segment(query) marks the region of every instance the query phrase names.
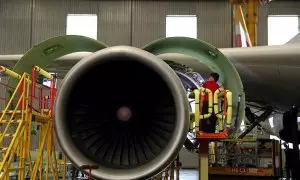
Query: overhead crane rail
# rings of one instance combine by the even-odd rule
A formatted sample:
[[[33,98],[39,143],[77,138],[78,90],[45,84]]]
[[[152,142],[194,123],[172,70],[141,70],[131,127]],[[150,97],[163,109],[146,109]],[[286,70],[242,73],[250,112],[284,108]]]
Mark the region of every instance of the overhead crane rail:
[[[28,178],[33,179],[47,180],[48,178],[55,179],[59,178],[58,174],[61,174],[63,179],[66,179],[66,157],[62,158],[61,163],[64,168],[58,168],[57,160],[54,142],[53,131],[53,112],[54,100],[56,95],[55,82],[56,79],[51,74],[36,66],[32,67],[32,76],[26,73],[20,75],[0,65],[0,72],[5,74],[12,78],[18,79],[19,81],[16,87],[10,87],[2,82],[0,84],[6,88],[13,91],[9,98],[0,98],[5,106],[4,111],[1,111],[0,124],[0,150],[1,154],[0,173],[0,180],[9,179],[10,174],[13,173],[21,180]],[[39,140],[37,153],[31,150],[31,146],[32,128],[33,124],[36,124],[39,128],[37,135]],[[36,82],[36,77],[37,73],[51,80],[50,88],[44,86]],[[63,173],[57,171],[63,169]],[[47,99],[43,97],[51,97]]]

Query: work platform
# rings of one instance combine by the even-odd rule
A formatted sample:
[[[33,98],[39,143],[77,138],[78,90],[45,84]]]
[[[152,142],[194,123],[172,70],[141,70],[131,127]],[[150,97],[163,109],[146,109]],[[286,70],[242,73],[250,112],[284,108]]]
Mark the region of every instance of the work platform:
[[[209,155],[209,176],[211,180],[220,179],[248,179],[246,180],[255,179],[277,179],[282,176],[282,170],[281,151],[280,142],[276,140],[268,139],[245,140],[241,139],[232,140],[225,140],[214,142],[214,146],[210,146]]]
[[[199,180],[208,180],[209,178],[208,171],[209,173],[209,143],[213,141],[217,141],[224,140],[228,138],[227,130],[231,127],[232,109],[232,94],[230,91],[223,88],[219,88],[216,92],[212,93],[212,91],[208,89],[201,87],[199,90],[197,89],[192,92],[188,97],[195,99],[195,112],[190,114],[190,120],[191,122],[190,127],[190,131],[194,132],[196,141],[200,142],[199,149]],[[220,132],[209,133],[200,127],[202,121],[208,120],[211,116],[215,116],[217,118],[218,130]],[[208,100],[207,105],[208,103],[208,110],[203,109],[203,104],[204,96],[207,96]],[[222,107],[222,98],[225,102]],[[223,127],[225,123],[225,128]]]
[[[281,176],[281,152],[280,143],[272,140],[246,139],[238,139],[234,137],[229,137],[227,133],[231,129],[232,107],[232,95],[230,91],[221,88],[213,94],[210,90],[201,88],[198,90],[194,90],[192,94],[188,97],[195,99],[195,112],[191,114],[190,132],[194,132],[196,140],[200,143],[199,148],[199,180],[237,179],[274,179]],[[207,133],[206,130],[201,128],[201,121],[205,121],[214,114],[217,118],[217,127],[215,133]],[[202,102],[204,94],[208,95],[208,107],[207,114],[201,113],[205,111],[202,108],[203,100]],[[270,162],[268,164],[264,162]]]
[[[198,130],[196,137],[197,141],[198,139],[200,143],[199,150],[199,179],[202,180],[208,180],[209,178],[209,143],[213,141],[218,141],[227,139],[228,137],[227,133],[223,132],[219,133],[206,133],[199,131]]]
[[[20,75],[2,66],[0,68],[1,72],[12,78],[18,79],[18,83],[16,87],[12,87],[7,84],[1,82],[1,85],[10,92],[0,99],[5,102],[5,107],[0,113],[0,157],[1,161],[0,166],[0,180],[16,179],[21,180],[27,179],[42,180],[46,180],[50,177],[53,179],[66,179],[66,157],[59,157],[55,149],[53,131],[53,127],[54,123],[53,118],[53,107],[56,91],[54,84],[56,79],[50,74],[35,65],[32,69],[32,76],[26,73]],[[38,83],[36,78],[38,74],[43,76],[51,80],[50,88]],[[38,146],[34,149],[31,148],[31,144],[33,135],[38,142]]]

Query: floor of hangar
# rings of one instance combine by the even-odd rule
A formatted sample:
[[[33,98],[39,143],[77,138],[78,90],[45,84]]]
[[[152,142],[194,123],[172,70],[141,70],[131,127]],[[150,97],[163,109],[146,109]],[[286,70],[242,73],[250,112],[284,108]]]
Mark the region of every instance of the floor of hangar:
[[[180,180],[198,180],[198,176],[199,172],[197,169],[182,169],[180,172]]]

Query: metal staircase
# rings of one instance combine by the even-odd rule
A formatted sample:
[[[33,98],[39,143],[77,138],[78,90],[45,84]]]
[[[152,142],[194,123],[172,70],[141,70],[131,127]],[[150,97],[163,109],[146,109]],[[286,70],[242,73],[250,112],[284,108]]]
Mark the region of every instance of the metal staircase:
[[[30,144],[29,137],[31,132],[28,132],[28,128],[31,123],[31,114],[27,112],[29,111],[27,104],[28,104],[28,88],[25,87],[29,85],[30,80],[28,74],[24,74],[21,78],[5,109],[1,112],[0,123],[0,146],[1,153],[0,174],[0,179],[9,179],[9,171],[15,171],[19,172],[18,177],[22,178],[22,174],[24,177],[25,165],[25,156],[30,152],[26,152],[27,146],[28,148]],[[15,99],[17,103],[13,109],[14,110],[10,110]]]
[[[22,76],[6,68],[1,66],[0,71],[8,75],[12,78],[17,78],[19,81],[5,106],[4,110],[0,111],[0,180],[9,180],[13,174],[19,180],[30,179],[39,180],[58,179],[58,168],[56,160],[56,153],[54,144],[53,129],[53,107],[55,95],[55,89],[53,85],[48,89],[48,94],[42,92],[43,86],[36,82],[36,71],[47,78],[51,78],[52,85],[55,80],[53,76],[35,65],[32,71],[32,75],[25,73]],[[38,145],[35,150],[31,150],[32,124],[34,123],[40,127],[36,135],[38,139]],[[50,97],[51,98],[45,101],[45,96]],[[38,97],[36,97],[37,92],[40,92]],[[66,179],[65,174],[61,179]],[[34,107],[36,105],[39,107]]]

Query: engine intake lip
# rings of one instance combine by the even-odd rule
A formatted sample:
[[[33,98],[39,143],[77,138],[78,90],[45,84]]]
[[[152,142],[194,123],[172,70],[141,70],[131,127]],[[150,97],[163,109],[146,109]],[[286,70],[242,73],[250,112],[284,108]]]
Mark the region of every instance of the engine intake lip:
[[[160,75],[171,90],[173,98],[175,102],[176,116],[176,123],[173,135],[170,140],[166,148],[155,158],[146,164],[130,169],[118,169],[108,168],[100,164],[97,169],[92,170],[92,176],[97,179],[116,180],[121,180],[146,179],[151,177],[158,173],[173,161],[176,157],[183,145],[187,135],[189,120],[189,109],[188,102],[184,88],[182,85],[180,80],[175,73],[164,61],[150,53],[137,48],[126,46],[115,46],[108,48],[96,52],[84,58],[79,62],[68,72],[63,81],[57,96],[55,104],[55,130],[60,146],[75,166],[80,167],[87,165],[93,165],[96,163],[91,159],[87,158],[75,145],[70,134],[67,129],[68,127],[67,123],[64,119],[66,116],[66,104],[67,98],[78,79],[79,75],[86,72],[96,64],[98,65],[115,60],[110,58],[112,55],[131,57],[136,61],[153,69],[156,73]],[[88,169],[84,171],[88,174]]]

